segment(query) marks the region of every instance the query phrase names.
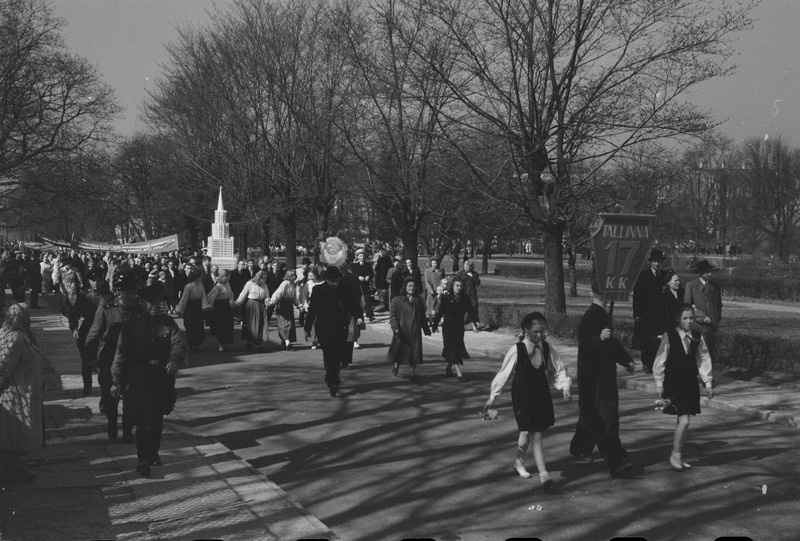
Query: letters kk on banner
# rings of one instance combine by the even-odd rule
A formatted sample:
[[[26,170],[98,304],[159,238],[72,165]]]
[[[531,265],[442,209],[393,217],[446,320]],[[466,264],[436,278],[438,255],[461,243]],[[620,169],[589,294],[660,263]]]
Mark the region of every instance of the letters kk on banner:
[[[654,215],[601,213],[601,225],[592,236],[592,245],[601,297],[608,301],[627,301],[632,290],[637,276],[642,268],[653,241],[652,235],[656,217]]]

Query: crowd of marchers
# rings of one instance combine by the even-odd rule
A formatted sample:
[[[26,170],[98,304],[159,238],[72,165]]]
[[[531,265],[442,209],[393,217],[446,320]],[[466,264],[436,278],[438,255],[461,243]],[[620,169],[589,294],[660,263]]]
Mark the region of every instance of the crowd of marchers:
[[[298,325],[313,349],[321,349],[327,387],[334,398],[342,385],[341,370],[351,368],[360,333],[378,312],[386,312],[393,335],[386,358],[395,377],[404,365],[409,367],[412,381],[422,360],[422,336],[442,330],[446,374],[465,382],[464,361],[470,358],[463,341],[466,324],[478,333],[478,275],[469,259],[460,271],[449,276],[434,257],[422,271],[415,262],[381,248],[370,258],[363,248],[355,251],[353,260],[337,266],[325,266],[305,258],[297,269],[267,258],[240,260],[233,269],[219,269],[208,256],[97,254],[68,250],[37,255],[19,249],[2,255],[3,288],[9,284],[14,302],[6,313],[0,339],[4,393],[16,391],[23,397],[28,430],[9,434],[6,418],[0,436],[4,459],[3,479],[30,480],[18,457],[40,446],[43,438],[30,438],[31,420],[41,419],[41,395],[31,391],[30,381],[41,381],[41,368],[32,370],[41,354],[30,331],[29,309],[37,307],[39,295],[59,294],[58,306],[74,336],[80,356],[85,395],[92,395],[95,372],[100,390],[99,411],[106,416],[108,439],[117,441],[121,416],[122,442],[137,444],[137,469],[143,476],[162,463],[159,451],[163,420],[176,403],[175,373],[187,364],[189,350],[200,350],[207,334],[215,337],[220,352],[239,341],[246,350],[296,350]],[[696,265],[698,278],[682,287],[678,273],[660,268],[666,257],[660,250],[653,250],[634,287],[635,347],[641,350],[643,371],[653,374],[662,411],[677,417],[670,467],[680,471],[692,468],[681,456],[691,416],[700,412],[698,376],[713,397],[711,366],[722,309],[720,286],[713,277],[716,267],[705,259]],[[595,446],[614,477],[631,469],[619,435],[616,365],[634,371],[633,359],[615,337],[608,308],[593,278],[593,301],[577,329],[578,357],[579,418],[569,452],[579,460],[592,461]],[[553,404],[548,389],[551,383],[569,400],[572,382],[555,350],[547,341],[547,319],[535,311],[521,320],[519,341],[506,353],[483,410],[485,418],[491,418],[491,406],[511,381],[511,402],[520,433],[513,467],[521,477],[529,478],[523,460],[531,444],[541,483],[548,490],[553,487],[542,453],[542,434],[554,424]],[[272,319],[278,337],[268,346]],[[175,318],[183,318],[185,333],[179,333]]]

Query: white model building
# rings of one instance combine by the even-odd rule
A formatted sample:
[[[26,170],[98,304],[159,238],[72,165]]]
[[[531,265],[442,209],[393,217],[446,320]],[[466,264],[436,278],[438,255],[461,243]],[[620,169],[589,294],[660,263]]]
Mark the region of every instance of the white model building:
[[[234,256],[234,240],[229,231],[229,225],[226,220],[227,216],[227,211],[223,208],[222,191],[220,186],[218,206],[215,212],[215,220],[212,226],[212,235],[208,238],[207,251],[207,255],[211,257],[211,261],[212,265],[216,265],[221,269],[233,269],[236,265],[236,259]]]

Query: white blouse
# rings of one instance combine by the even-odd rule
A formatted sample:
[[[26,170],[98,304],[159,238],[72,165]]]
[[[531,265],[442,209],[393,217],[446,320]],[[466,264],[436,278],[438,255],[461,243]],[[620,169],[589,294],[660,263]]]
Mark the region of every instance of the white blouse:
[[[492,381],[491,386],[490,399],[494,400],[500,395],[505,385],[513,372],[517,359],[517,345],[515,344],[507,351],[500,369]],[[567,374],[566,370],[557,352],[553,346],[549,344],[549,358],[547,362],[546,370],[550,376],[556,389],[563,391],[570,388],[571,384],[571,379]],[[526,349],[529,353],[533,367],[536,368],[540,367],[543,361],[542,356],[542,349],[529,340],[525,338],[524,342]]]
[[[208,302],[203,285],[197,282],[191,282],[185,286],[179,302],[175,310],[177,313],[183,313],[189,300],[196,299],[200,299],[202,307],[205,310],[208,306]]]
[[[272,295],[269,302],[272,306],[278,303],[280,299],[287,299],[292,300],[295,304],[299,304],[299,301],[297,297],[297,288],[295,284],[287,280],[284,280]]]
[[[261,300],[263,301],[269,297],[269,291],[266,285],[261,286],[249,280],[245,285],[236,302],[238,304],[242,304],[248,299]]]
[[[706,387],[712,387],[712,362],[708,348],[704,338],[701,334],[699,347],[697,348],[696,359],[699,374]],[[668,333],[664,332],[662,339],[654,361],[653,370],[654,379],[657,386],[663,386],[665,375],[665,364],[669,355],[670,343]],[[678,328],[678,332],[681,342],[684,342],[684,338],[688,335],[691,339],[691,333]],[[685,353],[689,352],[684,345]]]
[[[208,303],[212,308],[215,300],[222,300],[233,299],[233,292],[229,283],[221,284],[223,283],[216,283],[207,296]]]

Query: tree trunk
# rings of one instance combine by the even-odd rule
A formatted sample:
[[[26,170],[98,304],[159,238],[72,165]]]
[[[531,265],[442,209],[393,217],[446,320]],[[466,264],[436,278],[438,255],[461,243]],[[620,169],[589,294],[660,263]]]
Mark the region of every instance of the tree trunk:
[[[569,295],[572,299],[578,297],[577,281],[576,262],[576,250],[570,247],[567,252],[568,260],[568,268],[570,288]]]
[[[237,238],[239,258],[246,260],[248,257],[248,236],[249,224],[244,224],[237,229]]]
[[[418,239],[419,231],[415,227],[399,227],[398,230],[399,235],[403,243],[403,255],[404,259],[410,259],[414,262],[417,262],[419,253],[418,248]]]
[[[262,256],[264,255],[269,257],[270,255],[271,232],[270,225],[270,221],[266,218],[261,224],[261,242]]]
[[[196,222],[194,218],[185,215],[185,220],[187,228],[189,235],[189,245],[192,252],[199,250],[199,230]]]
[[[286,247],[286,268],[294,270],[297,266],[297,244],[296,240],[297,236],[297,221],[295,213],[291,213],[280,219],[283,227]]]
[[[564,228],[563,223],[543,229],[542,234],[544,249],[545,281],[545,312],[547,316],[566,315],[566,302],[564,288],[563,255],[563,246],[562,241]]]
[[[491,249],[491,236],[483,239],[484,244],[483,247],[482,258],[481,273],[485,275],[489,273],[489,261]]]

